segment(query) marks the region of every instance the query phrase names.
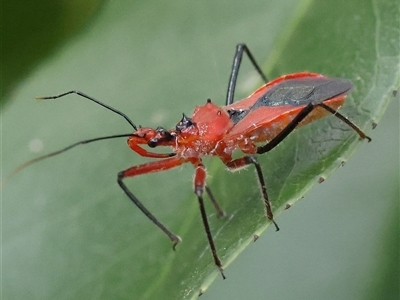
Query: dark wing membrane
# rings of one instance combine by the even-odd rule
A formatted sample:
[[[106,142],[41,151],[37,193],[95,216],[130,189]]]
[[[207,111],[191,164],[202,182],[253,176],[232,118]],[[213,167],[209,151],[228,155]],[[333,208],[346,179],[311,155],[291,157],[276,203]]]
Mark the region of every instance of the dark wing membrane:
[[[260,107],[294,106],[304,106],[311,102],[317,104],[344,94],[348,92],[352,87],[351,81],[346,79],[322,77],[314,78],[306,77],[308,78],[302,78],[288,79],[276,85],[269,89],[261,96],[259,98],[250,109],[244,110],[228,110],[231,119],[235,125],[244,118],[251,111],[253,111]]]
[[[352,82],[346,79],[321,77],[319,78],[291,79],[284,81],[270,89],[256,101],[250,110],[254,110],[263,106],[304,106],[311,102],[316,104],[333,98],[348,92],[352,87]]]

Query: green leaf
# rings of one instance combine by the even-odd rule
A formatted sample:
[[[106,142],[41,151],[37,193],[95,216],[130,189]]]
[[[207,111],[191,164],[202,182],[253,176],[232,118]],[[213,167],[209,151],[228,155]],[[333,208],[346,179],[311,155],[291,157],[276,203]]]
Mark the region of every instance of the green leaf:
[[[83,139],[118,133],[129,133],[132,129],[123,119],[83,99],[74,96],[52,101],[34,101],[34,97],[51,95],[74,89],[80,90],[128,114],[135,123],[145,126],[173,127],[184,111],[188,115],[208,98],[223,104],[235,44],[246,41],[271,78],[282,74],[305,70],[351,79],[354,84],[353,92],[340,111],[375,138],[370,129],[373,122],[378,122],[399,84],[399,7],[395,0],[385,2],[345,1],[288,1],[253,1],[236,4],[224,0],[210,3],[180,1],[160,2],[107,3],[94,21],[79,36],[67,41],[57,54],[45,60],[12,94],[8,106],[2,109],[2,177],[24,161]],[[190,299],[205,291],[218,274],[211,257],[192,187],[193,169],[189,166],[125,181],[128,186],[155,216],[184,240],[174,252],[169,241],[126,197],[115,182],[118,171],[148,161],[132,153],[122,139],[83,146],[29,167],[7,182],[2,191],[2,213],[3,297],[13,299],[131,299]],[[263,167],[278,224],[286,203],[293,204],[322,177],[326,178],[363,143],[354,132],[333,117],[328,117],[296,131],[275,150],[259,158]],[[224,219],[218,219],[211,205],[207,204],[213,235],[225,268],[268,226],[253,171],[228,173],[217,158],[206,158],[205,162],[210,174],[208,181],[216,197],[229,215]],[[246,61],[239,80],[237,98],[248,96],[259,82]],[[288,282],[282,280],[282,290]]]
[[[8,2],[1,6],[2,10],[1,19],[2,27],[1,38],[2,36],[1,54],[2,56],[0,78],[1,94],[1,100],[8,99],[7,95],[14,89],[19,80],[27,76],[30,71],[34,67],[57,49],[59,45],[67,42],[69,38],[85,25],[90,18],[96,13],[102,1],[97,0],[83,1],[69,0],[71,1],[60,1],[44,0],[24,2],[18,1]]]

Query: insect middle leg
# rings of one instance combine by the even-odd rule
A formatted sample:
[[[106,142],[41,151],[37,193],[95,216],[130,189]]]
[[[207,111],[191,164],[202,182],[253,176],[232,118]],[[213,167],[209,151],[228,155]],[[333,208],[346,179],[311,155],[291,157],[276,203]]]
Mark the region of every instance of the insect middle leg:
[[[211,190],[208,185],[205,185],[204,187],[208,196],[210,199],[214,207],[217,212],[218,217],[220,217],[221,218],[226,216],[226,213],[218,203],[215,198]]]
[[[215,201],[209,189],[205,185],[206,171],[204,166],[201,162],[197,162],[195,165],[194,189],[194,191],[198,199],[201,215],[203,222],[204,227],[215,264],[218,268],[224,280],[226,278],[223,272],[222,264],[217,252],[213,238],[211,232],[204,204],[203,197],[203,192],[206,187],[206,191],[210,197],[215,207]]]
[[[279,228],[277,224],[274,220],[270,201],[267,193],[267,189],[262,170],[260,165],[256,157],[250,156],[244,156],[242,157],[231,161],[225,164],[229,169],[233,171],[244,167],[250,164],[253,164],[256,170],[257,177],[260,185],[261,191],[265,206],[267,218],[273,223],[277,231],[279,231]]]

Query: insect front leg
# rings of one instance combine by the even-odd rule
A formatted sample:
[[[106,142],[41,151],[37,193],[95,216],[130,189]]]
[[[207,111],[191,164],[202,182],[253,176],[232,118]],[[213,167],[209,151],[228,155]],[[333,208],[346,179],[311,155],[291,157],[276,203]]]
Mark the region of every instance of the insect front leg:
[[[279,231],[279,227],[274,220],[270,201],[268,196],[267,191],[266,185],[261,167],[258,161],[255,157],[251,156],[243,156],[245,157],[237,158],[225,164],[230,170],[234,171],[244,167],[252,163],[255,167],[257,176],[265,206],[267,218],[273,223],[277,231]]]
[[[130,142],[129,144],[130,148],[138,154],[143,157],[156,158],[165,158],[172,157],[176,155],[176,153],[157,153],[148,151],[140,146],[140,145]]]
[[[201,163],[197,163],[195,166],[194,191],[198,199],[202,220],[213,257],[215,265],[217,266],[224,280],[226,278],[223,272],[222,264],[217,252],[208,221],[206,212],[203,199],[203,192],[205,187],[206,171],[204,165]],[[210,196],[209,188],[207,192],[207,186],[206,191]]]
[[[177,157],[173,157],[164,160],[152,162],[132,167],[118,173],[117,181],[119,185],[129,198],[150,220],[159,228],[166,234],[173,243],[173,249],[175,250],[177,244],[182,241],[180,237],[174,234],[169,230],[160,222],[155,218],[153,214],[149,211],[127,187],[122,180],[127,177],[132,177],[145,174],[167,170],[178,166],[188,161]]]

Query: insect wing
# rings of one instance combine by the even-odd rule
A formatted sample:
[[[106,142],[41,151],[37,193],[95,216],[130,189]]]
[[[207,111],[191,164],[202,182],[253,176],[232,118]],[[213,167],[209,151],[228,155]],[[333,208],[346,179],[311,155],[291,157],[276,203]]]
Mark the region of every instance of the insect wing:
[[[339,96],[349,92],[352,87],[352,83],[346,79],[334,78],[320,77],[318,78],[303,78],[287,80],[273,87],[258,99],[250,109],[252,111],[264,106],[268,107],[285,106],[304,106],[311,102],[315,103],[321,103],[325,101]]]
[[[343,103],[348,93],[352,89],[352,84],[348,79],[330,78],[312,73],[299,73],[298,77],[293,74],[280,77],[269,84],[257,90],[251,97],[257,96],[258,98],[250,108],[246,110],[230,111],[231,117],[235,125],[229,133],[228,139],[233,139],[243,135],[248,136],[252,136],[257,141],[263,141],[270,140],[286,126],[300,111],[304,107],[310,102],[317,103],[324,103],[335,109],[339,108]],[[318,108],[301,124],[303,125],[327,115],[325,110]]]

